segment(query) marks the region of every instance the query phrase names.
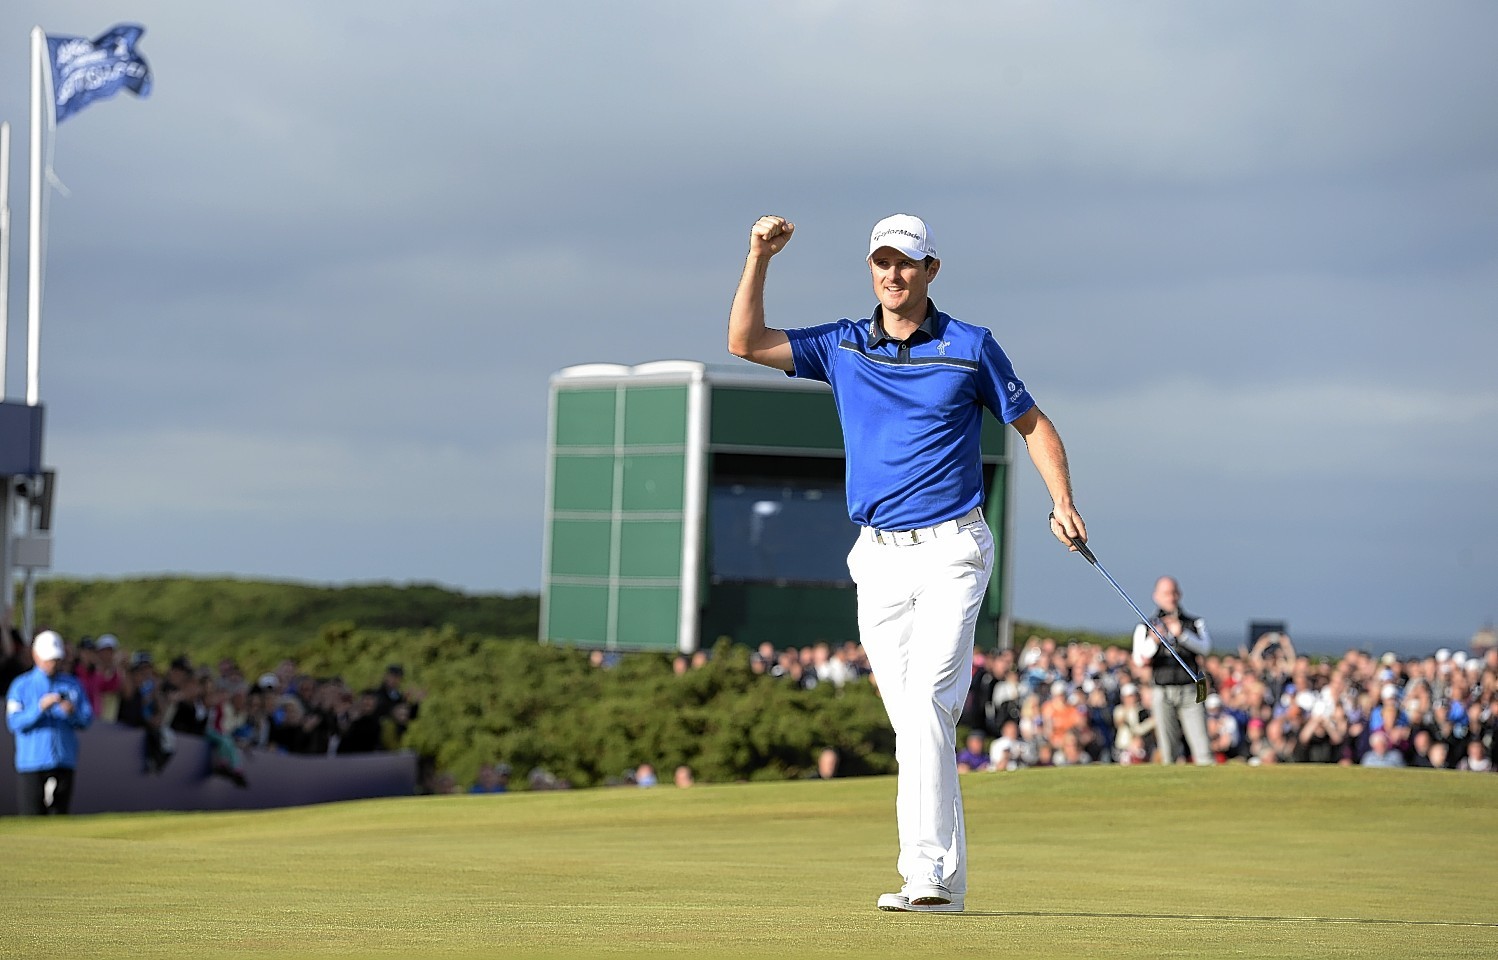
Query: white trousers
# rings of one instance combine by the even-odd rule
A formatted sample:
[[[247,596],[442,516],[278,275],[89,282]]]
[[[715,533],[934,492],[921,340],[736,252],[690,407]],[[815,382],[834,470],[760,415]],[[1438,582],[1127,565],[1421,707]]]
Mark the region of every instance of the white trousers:
[[[899,844],[897,868],[907,883],[937,878],[954,894],[966,894],[967,874],[964,816],[956,769],[956,725],[969,690],[976,621],[992,570],[995,546],[987,525],[980,521],[952,534],[908,546],[875,543],[866,529],[848,556],[849,571],[857,587],[858,622],[863,646],[896,737],[897,783],[896,809]]]

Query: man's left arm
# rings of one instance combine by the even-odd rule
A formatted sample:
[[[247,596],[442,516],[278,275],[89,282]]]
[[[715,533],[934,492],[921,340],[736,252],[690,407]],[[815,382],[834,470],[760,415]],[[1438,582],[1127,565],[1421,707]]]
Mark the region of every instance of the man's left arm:
[[[1181,633],[1178,638],[1180,645],[1194,653],[1205,656],[1210,653],[1211,647],[1210,637],[1203,619],[1199,618],[1189,623],[1183,623]]]
[[[1063,443],[1052,422],[1036,405],[1032,407],[1011,423],[1025,441],[1030,458],[1041,476],[1053,501],[1051,528],[1057,539],[1074,551],[1070,538],[1086,541],[1087,537],[1085,525],[1074,504],[1068,461]]]

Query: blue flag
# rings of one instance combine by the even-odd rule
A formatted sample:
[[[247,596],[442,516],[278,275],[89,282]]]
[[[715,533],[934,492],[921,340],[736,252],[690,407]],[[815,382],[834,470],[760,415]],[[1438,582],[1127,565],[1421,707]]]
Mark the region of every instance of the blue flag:
[[[120,24],[91,41],[84,38],[47,35],[47,41],[51,61],[56,121],[60,122],[94,101],[112,97],[123,87],[142,97],[148,95],[152,86],[149,66],[134,47],[144,32],[143,26],[129,24]]]

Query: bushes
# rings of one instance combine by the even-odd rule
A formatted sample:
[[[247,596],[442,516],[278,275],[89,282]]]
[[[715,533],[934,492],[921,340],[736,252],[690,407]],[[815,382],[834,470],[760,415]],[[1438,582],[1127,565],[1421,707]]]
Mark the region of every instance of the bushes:
[[[892,734],[872,684],[854,682],[840,691],[826,683],[808,692],[750,671],[747,651],[725,641],[718,644],[708,665],[681,675],[674,674],[668,655],[630,654],[617,669],[594,668],[584,652],[520,642],[482,641],[472,657],[424,666],[419,684],[434,692],[408,733],[408,743],[464,782],[471,780],[480,764],[502,760],[513,766],[519,783],[530,768],[541,767],[577,786],[603,785],[646,761],[665,772],[686,763],[705,781],[794,778],[814,771],[816,754],[829,745],[840,750],[845,773],[880,773],[893,771]]]
[[[528,770],[539,766],[577,786],[601,785],[648,761],[666,776],[677,764],[689,764],[701,781],[795,778],[815,770],[815,756],[827,745],[838,749],[845,775],[893,772],[893,736],[873,686],[865,680],[839,690],[826,683],[808,692],[750,670],[747,650],[722,640],[706,666],[677,676],[666,654],[630,654],[612,670],[593,667],[585,652],[536,643],[538,600],[534,595],[473,597],[429,586],[314,587],[287,583],[183,578],[81,581],[58,578],[38,583],[37,623],[59,629],[69,640],[113,631],[128,650],[149,650],[161,661],[186,653],[198,665],[233,657],[252,678],[288,656],[315,677],[341,676],[355,690],[376,686],[390,662],[405,666],[407,689],[428,694],[405,742],[466,784],[482,763],[509,762],[520,787]]]

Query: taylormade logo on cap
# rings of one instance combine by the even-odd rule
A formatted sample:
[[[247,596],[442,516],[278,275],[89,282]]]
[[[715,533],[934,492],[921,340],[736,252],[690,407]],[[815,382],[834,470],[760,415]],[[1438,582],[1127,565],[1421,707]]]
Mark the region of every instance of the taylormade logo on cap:
[[[891,247],[916,260],[923,260],[927,257],[938,258],[937,253],[926,225],[920,218],[906,214],[897,214],[881,220],[874,227],[870,238],[869,256],[882,247]]]

